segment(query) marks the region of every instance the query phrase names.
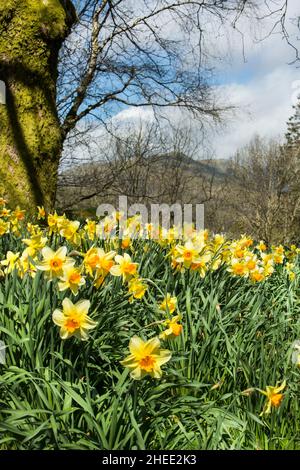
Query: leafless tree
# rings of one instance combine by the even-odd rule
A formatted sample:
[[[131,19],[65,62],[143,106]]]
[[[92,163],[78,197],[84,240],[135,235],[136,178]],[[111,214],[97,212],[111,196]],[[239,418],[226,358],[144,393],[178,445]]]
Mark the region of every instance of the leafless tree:
[[[104,146],[96,145],[90,158],[90,162],[70,168],[63,172],[59,180],[58,205],[63,209],[80,207],[95,206],[104,201],[114,203],[119,195],[126,195],[130,204],[140,202],[146,204],[163,202],[168,204],[179,203],[203,203],[212,199],[215,188],[215,180],[214,167],[209,153],[202,154],[203,149],[202,142],[198,142],[191,130],[184,127],[173,127],[171,134],[169,130],[164,133],[158,124],[154,122],[132,130],[124,135],[124,128],[120,136],[115,135],[111,136]]]
[[[66,141],[72,140],[74,146],[83,135],[99,124],[107,126],[112,115],[128,106],[137,107],[152,107],[156,113],[166,109],[175,108],[187,109],[201,122],[219,119],[222,112],[229,107],[216,102],[211,85],[215,55],[214,45],[218,40],[222,41],[229,28],[239,30],[243,41],[241,22],[245,16],[257,21],[272,16],[274,29],[279,28],[285,35],[287,0],[267,0],[263,2],[256,0],[112,0],[77,0],[75,3],[78,19],[72,33],[64,44],[60,57],[58,88],[58,109],[62,125],[62,136],[65,143],[65,148],[69,149]]]
[[[267,243],[282,242],[288,242],[298,240],[300,209],[300,197],[299,184],[300,170],[299,163],[296,153],[277,140],[267,142],[257,136],[249,145],[239,151],[232,162],[232,168],[234,180],[227,198],[227,202],[233,212],[238,229],[253,235],[257,239],[264,239]]]

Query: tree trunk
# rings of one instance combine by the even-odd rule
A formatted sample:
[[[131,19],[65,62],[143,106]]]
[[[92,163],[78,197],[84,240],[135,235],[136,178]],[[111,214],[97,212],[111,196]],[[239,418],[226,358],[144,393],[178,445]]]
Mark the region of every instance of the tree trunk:
[[[6,105],[0,104],[0,191],[9,201],[12,206],[19,205],[34,211],[36,205],[44,205],[48,210],[53,207],[55,199],[58,165],[62,150],[62,136],[56,108],[56,90],[58,54],[63,41],[69,33],[71,24],[76,19],[75,10],[70,0],[5,0],[4,5],[0,5],[0,78],[6,85]]]

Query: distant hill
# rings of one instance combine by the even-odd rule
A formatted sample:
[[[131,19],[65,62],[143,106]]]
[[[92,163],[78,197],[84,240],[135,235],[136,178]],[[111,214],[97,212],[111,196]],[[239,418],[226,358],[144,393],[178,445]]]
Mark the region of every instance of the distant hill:
[[[231,165],[229,160],[223,159],[211,159],[195,160],[183,154],[171,154],[155,155],[145,158],[131,158],[124,161],[111,162],[101,161],[76,165],[61,172],[59,177],[57,197],[57,205],[62,208],[77,207],[97,207],[104,199],[106,203],[114,204],[114,198],[121,194],[125,194],[133,200],[139,201],[146,200],[153,203],[155,202],[180,200],[184,203],[196,200],[205,202],[210,196],[213,183],[214,189],[223,188],[232,177]]]
[[[165,166],[167,168],[177,167],[180,165],[181,168],[189,172],[192,171],[196,174],[214,176],[220,179],[232,176],[230,160],[226,159],[210,159],[196,160],[182,154],[176,155],[171,153],[152,157],[153,163]],[[93,175],[96,173],[101,173],[104,169],[106,172],[109,166],[107,162],[99,160],[98,162],[84,163],[65,170],[61,171],[60,178],[66,181],[71,180],[75,177],[79,179],[85,179],[89,174]]]

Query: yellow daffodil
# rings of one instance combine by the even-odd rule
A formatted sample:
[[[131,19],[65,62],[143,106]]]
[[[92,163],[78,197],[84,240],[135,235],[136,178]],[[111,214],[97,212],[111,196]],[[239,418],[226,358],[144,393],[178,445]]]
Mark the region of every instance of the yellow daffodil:
[[[238,276],[245,276],[247,273],[247,268],[245,263],[239,259],[233,258],[231,262],[231,264],[228,268],[227,271],[232,273],[233,275]]]
[[[211,255],[209,254],[205,254],[201,256],[200,255],[198,262],[196,263],[192,263],[191,268],[192,270],[197,272],[199,273],[201,278],[204,278],[208,269],[208,264],[211,259]]]
[[[267,250],[267,247],[265,243],[263,243],[265,242],[261,240],[257,246],[257,249],[263,252]]]
[[[128,286],[128,291],[131,295],[132,294],[129,300],[131,302],[135,299],[140,299],[144,296],[147,289],[147,285],[144,283],[142,279],[138,278],[134,278],[129,281]]]
[[[163,301],[160,303],[159,308],[159,309],[167,312],[171,314],[174,312],[177,306],[177,297],[175,296],[172,297],[170,293],[167,293],[167,294]]]
[[[97,322],[93,321],[88,315],[88,313],[90,306],[90,301],[86,300],[82,300],[75,304],[73,304],[68,298],[64,299],[62,304],[63,310],[56,309],[53,313],[52,317],[55,324],[60,327],[60,337],[63,339],[67,339],[74,335],[78,338],[82,340],[87,340],[89,331],[97,326]]]
[[[213,243],[216,247],[219,247],[225,243],[225,236],[220,234],[217,234],[214,236]]]
[[[97,277],[105,275],[109,272],[111,268],[114,264],[113,258],[115,257],[116,251],[111,251],[106,253],[102,248],[91,247],[88,251],[84,256],[84,262],[85,270],[91,277],[97,270]]]
[[[176,257],[176,261],[183,264],[185,268],[189,268],[192,264],[196,264],[200,262],[201,262],[198,248],[196,248],[192,241],[187,241],[184,246],[180,245],[176,245],[176,250],[178,254],[178,257]]]
[[[48,223],[49,229],[50,234],[59,232],[62,228],[64,225],[66,220],[65,216],[59,216],[56,212],[53,214],[49,214],[47,219]]]
[[[136,275],[137,271],[138,264],[133,262],[130,256],[126,253],[125,252],[124,256],[118,255],[115,256],[115,262],[118,263],[111,267],[110,272],[113,276],[122,276],[124,281],[128,280],[132,277]]]
[[[55,253],[50,247],[44,247],[42,250],[43,261],[36,265],[37,269],[41,270],[46,272],[50,279],[61,277],[64,275],[63,271],[66,267],[75,265],[75,261],[72,257],[67,257],[67,248],[63,247],[59,248]]]
[[[35,265],[31,262],[32,257],[31,257],[26,249],[22,254],[19,261],[19,269],[18,274],[22,279],[27,272],[31,277],[35,277],[36,272],[37,270]]]
[[[122,211],[116,211],[111,214],[112,219],[116,221],[116,222],[120,222],[124,217],[124,212]]]
[[[19,259],[20,255],[21,254],[17,253],[16,254],[10,251],[8,251],[6,255],[6,259],[2,261],[1,260],[1,265],[6,267],[4,271],[6,275],[7,274],[10,274],[14,269]]]
[[[257,269],[258,265],[257,263],[258,263],[257,257],[253,254],[250,254],[245,257],[245,266],[249,273]]]
[[[262,269],[256,269],[250,273],[250,279],[254,282],[260,282],[264,280],[265,278],[265,277],[264,273]]]
[[[272,386],[268,386],[267,385],[266,390],[262,390],[258,389],[258,391],[267,397],[267,399],[262,412],[261,415],[265,414],[269,414],[271,411],[272,407],[278,408],[280,405],[282,401],[284,396],[281,392],[285,389],[286,385],[286,381],[284,380],[281,385]]]
[[[81,240],[81,238],[78,232],[78,230],[80,226],[80,222],[78,221],[72,221],[66,220],[59,232],[61,236],[65,238],[66,240],[75,245],[79,245]]]
[[[4,207],[0,212],[0,217],[6,217],[6,218],[10,216],[11,212],[12,211]]]
[[[86,221],[86,225],[84,226],[84,230],[85,230],[87,235],[89,239],[89,240],[94,241],[96,234],[96,222],[92,220],[87,219]]]
[[[0,236],[2,236],[9,231],[9,223],[4,221],[4,220],[0,218]]]
[[[100,238],[104,238],[105,239],[112,236],[116,231],[117,227],[116,222],[115,220],[108,216],[107,216],[96,225],[96,236]]]
[[[5,206],[7,204],[7,200],[6,200],[2,197],[0,197],[0,206]]]
[[[267,277],[273,274],[274,270],[274,265],[273,260],[272,258],[271,260],[267,254],[264,258],[262,254],[262,266],[264,275]]]
[[[160,340],[156,337],[144,342],[141,338],[134,336],[130,341],[129,345],[130,355],[120,362],[122,365],[130,369],[132,378],[138,380],[148,375],[158,379],[162,376],[161,366],[166,363],[171,359],[171,352],[168,350],[160,349]]]
[[[27,230],[31,236],[32,237],[39,235],[42,237],[43,235],[43,233],[39,225],[33,224],[29,222],[28,222],[26,227],[27,229]]]
[[[132,241],[130,237],[123,237],[121,241],[121,248],[123,249],[127,249],[131,247]]]
[[[46,237],[42,237],[42,234],[37,234],[28,239],[23,239],[22,242],[29,248],[26,248],[26,252],[27,252],[29,256],[34,257],[38,251],[45,247],[46,243],[47,243],[47,239]]]
[[[13,211],[12,216],[14,218],[18,220],[19,221],[20,221],[24,220],[25,216],[25,211],[20,209],[20,208],[18,205],[17,208]]]
[[[75,266],[66,266],[63,271],[63,275],[58,283],[58,286],[60,291],[64,291],[68,289],[70,289],[74,295],[77,295],[80,287],[84,285],[85,285],[85,280],[83,276],[81,274],[81,270],[78,268],[73,267]]]
[[[240,258],[240,259],[245,257],[246,253],[246,250],[245,249],[240,247],[239,245],[233,252],[233,257],[236,258]]]
[[[37,214],[38,220],[42,220],[45,219],[46,215],[46,212],[43,206],[37,206],[38,212],[38,216]]]
[[[183,328],[182,324],[178,323],[181,319],[181,315],[177,315],[173,317],[172,318],[165,321],[164,325],[168,328],[160,334],[159,337],[160,338],[164,340],[168,339],[172,339],[178,337],[181,333],[183,329]]]
[[[241,247],[242,248],[248,248],[252,246],[253,245],[253,241],[252,239],[245,236],[242,236],[240,240],[239,239],[239,244]]]
[[[276,264],[283,264],[284,259],[284,255],[283,254],[279,254],[275,253],[273,257],[275,265]]]
[[[289,279],[292,281],[294,281],[296,277],[296,275],[295,270],[294,272],[295,267],[294,263],[287,262],[285,266],[285,269],[289,276]]]

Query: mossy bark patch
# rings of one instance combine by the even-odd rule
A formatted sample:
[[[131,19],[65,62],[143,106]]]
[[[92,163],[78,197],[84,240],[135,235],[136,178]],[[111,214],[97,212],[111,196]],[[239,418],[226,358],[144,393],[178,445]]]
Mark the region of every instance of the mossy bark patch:
[[[8,198],[13,206],[18,204],[31,209],[37,204],[52,208],[55,198],[58,165],[62,147],[61,131],[56,108],[56,87],[58,54],[63,41],[68,34],[69,28],[66,9],[60,0],[8,0],[0,8],[0,79],[6,84],[6,105],[0,105],[0,192]]]

